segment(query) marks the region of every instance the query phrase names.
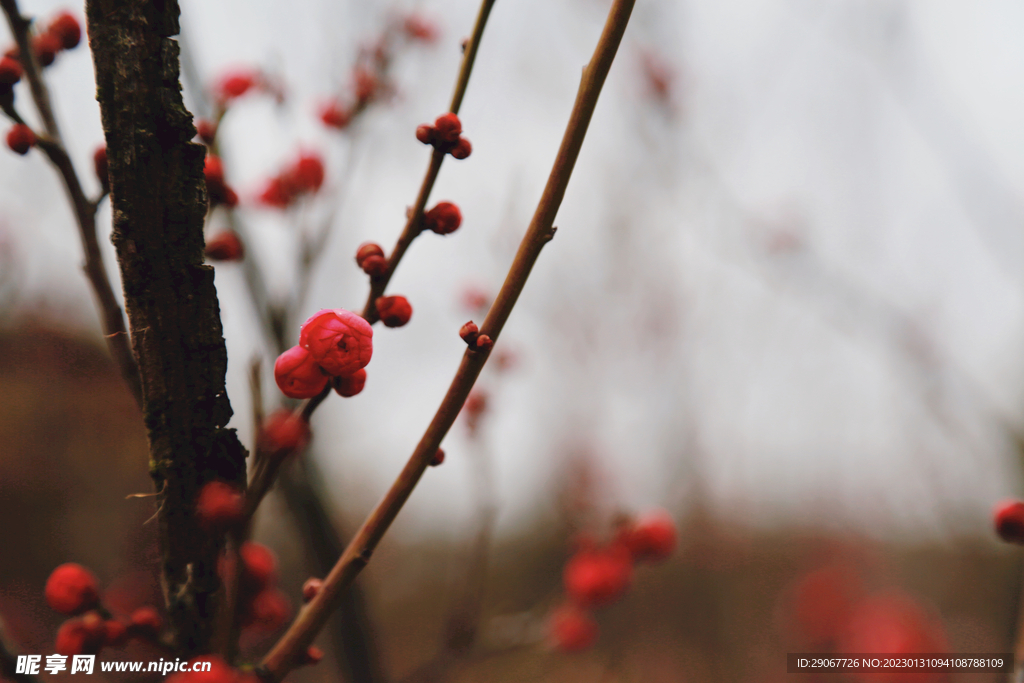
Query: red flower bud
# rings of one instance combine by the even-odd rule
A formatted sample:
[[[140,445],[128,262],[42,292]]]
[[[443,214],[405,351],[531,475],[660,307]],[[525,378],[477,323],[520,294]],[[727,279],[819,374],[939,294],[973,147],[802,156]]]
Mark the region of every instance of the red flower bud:
[[[107,155],[105,146],[100,146],[95,150],[93,158],[95,174],[101,183],[102,186],[105,190],[109,184],[109,179]]]
[[[302,587],[302,593],[304,602],[309,602],[319,593],[323,585],[322,579],[314,577],[311,577],[305,581]]]
[[[55,35],[48,33],[42,33],[33,37],[32,42],[32,48],[40,65],[44,67],[51,65],[54,62],[56,55],[62,48],[61,40]]]
[[[196,507],[196,516],[205,527],[217,529],[226,527],[242,521],[243,515],[243,496],[239,488],[221,481],[211,481],[204,485],[197,498]]]
[[[56,653],[68,656],[87,654],[97,654],[103,646],[106,635],[106,630],[100,618],[98,628],[94,620],[87,620],[82,617],[65,621],[59,628],[56,636],[55,647]]]
[[[34,133],[27,125],[21,124],[16,124],[8,131],[6,140],[9,148],[13,151],[20,155],[25,155],[31,147],[35,145],[36,141],[36,137]]]
[[[412,314],[412,308],[405,296],[395,295],[396,296],[377,297],[375,304],[381,320],[384,325],[390,328],[400,327],[409,322]]]
[[[451,156],[458,160],[466,159],[472,153],[472,144],[465,138],[460,137],[454,147],[450,151]]]
[[[436,26],[421,16],[416,14],[411,14],[406,16],[403,22],[403,29],[405,33],[410,39],[421,41],[425,43],[432,43],[437,39],[439,32]]]
[[[265,632],[272,632],[281,627],[289,617],[290,609],[289,601],[281,591],[275,588],[266,588],[258,593],[251,601],[248,606],[248,613],[245,621],[246,625]]]
[[[311,398],[319,394],[327,384],[328,378],[311,354],[308,349],[299,346],[295,346],[279,356],[274,364],[275,379],[283,394],[291,398]]]
[[[999,503],[994,512],[994,520],[996,532],[1001,539],[1007,542],[1018,544],[1024,544],[1024,502],[1013,500],[1009,500]]]
[[[82,33],[79,21],[70,12],[62,12],[51,21],[47,31],[55,36],[64,50],[69,50],[75,48],[80,42]]]
[[[474,347],[479,333],[479,328],[473,321],[469,321],[460,328],[459,335],[470,347]]]
[[[462,220],[461,212],[456,204],[449,202],[441,202],[424,214],[424,228],[428,229],[438,234],[443,235],[449,234],[460,227]]]
[[[357,67],[354,71],[354,88],[356,99],[361,103],[367,102],[375,96],[379,86],[379,82],[377,76],[372,72],[364,67]]]
[[[563,575],[566,592],[580,606],[601,606],[617,600],[632,582],[632,561],[628,550],[618,543],[604,548],[580,550],[566,565]]]
[[[491,338],[487,335],[479,335],[476,340],[475,348],[480,351],[489,351],[493,346],[493,342]]]
[[[416,132],[416,137],[422,144],[434,144],[436,136],[436,131],[434,127],[427,124],[424,124],[417,127]]]
[[[620,534],[620,540],[630,552],[635,560],[661,561],[667,559],[673,551],[676,545],[676,527],[670,515],[665,510],[658,510],[642,517],[633,524],[626,527]]]
[[[287,208],[294,201],[295,196],[283,178],[278,177],[270,179],[259,197],[259,201],[265,205],[277,208]]]
[[[259,83],[261,79],[258,72],[250,70],[239,70],[226,73],[222,76],[217,85],[216,90],[217,97],[222,103],[240,97],[245,94]]]
[[[310,317],[302,327],[300,333],[300,346],[308,350],[311,357],[329,374],[333,376],[350,375],[368,364],[372,356],[372,327],[360,316],[343,309],[324,309]]]
[[[319,190],[324,180],[325,173],[324,164],[318,155],[311,153],[300,155],[290,173],[290,177],[300,192],[315,192]]]
[[[307,420],[291,411],[283,409],[274,412],[264,422],[260,431],[258,448],[272,455],[283,456],[301,450],[308,442],[311,436],[311,432]]]
[[[387,272],[387,261],[385,257],[377,255],[370,255],[364,259],[362,266],[362,270],[372,278],[382,277]]]
[[[366,259],[372,256],[377,256],[384,257],[384,252],[380,245],[370,242],[364,242],[357,248],[356,259],[357,265],[362,269]]]
[[[327,126],[339,129],[344,129],[350,124],[352,116],[350,111],[344,107],[337,101],[332,101],[322,106],[320,110],[320,119]]]
[[[438,448],[428,466],[434,467],[438,466],[444,463],[446,456],[445,452],[442,448]]]
[[[335,377],[331,383],[335,391],[342,397],[352,397],[360,393],[364,389],[367,374],[365,369],[361,369],[350,375]]]
[[[121,620],[111,619],[104,622],[104,645],[109,646],[120,646],[127,642],[128,636],[127,627]]]
[[[77,563],[67,563],[59,566],[51,573],[45,585],[44,594],[48,605],[56,611],[69,616],[79,614],[94,607],[99,602],[98,584],[96,578],[88,569]]]
[[[481,390],[473,390],[466,399],[463,409],[466,413],[468,418],[473,419],[479,418],[485,411],[487,407],[487,394]]]
[[[212,145],[215,140],[217,131],[217,126],[214,122],[201,118],[196,121],[195,126],[199,137],[208,146]]]
[[[162,619],[159,613],[154,607],[148,606],[142,606],[131,613],[129,627],[130,631],[143,637],[149,639],[153,639],[157,637],[162,626]]]
[[[19,81],[23,72],[21,65],[16,59],[6,56],[0,59],[0,86],[11,86]]]
[[[249,541],[242,544],[239,550],[239,557],[243,565],[243,579],[248,586],[262,589],[277,581],[277,560],[273,552],[265,545]]]
[[[208,186],[212,184],[223,184],[225,180],[222,160],[218,157],[213,155],[209,155],[205,157],[204,168],[204,175]]]
[[[435,121],[434,125],[436,138],[439,142],[451,144],[458,141],[462,131],[461,122],[456,114],[449,112],[438,117]]]
[[[205,253],[208,258],[214,261],[238,261],[242,259],[244,255],[244,247],[239,237],[234,231],[226,230],[216,235],[206,242]]]
[[[324,653],[320,648],[311,645],[306,649],[304,664],[309,665],[314,665],[320,662],[324,658]]]
[[[575,652],[587,649],[594,644],[598,636],[598,626],[591,614],[587,611],[571,604],[565,604],[553,611],[548,620],[549,636],[554,647],[564,652]]]

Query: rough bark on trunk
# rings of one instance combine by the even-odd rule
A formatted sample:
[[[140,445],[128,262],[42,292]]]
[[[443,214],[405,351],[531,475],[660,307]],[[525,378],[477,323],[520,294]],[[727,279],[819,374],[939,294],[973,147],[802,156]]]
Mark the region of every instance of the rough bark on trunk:
[[[133,348],[140,371],[151,458],[150,466],[157,492],[163,587],[175,647],[183,657],[205,652],[209,645],[220,583],[217,574],[218,539],[200,529],[193,514],[195,497],[202,484],[214,478],[244,484],[246,453],[233,431],[223,428],[233,413],[224,387],[227,359],[212,268],[203,264],[203,224],[207,201],[203,171],[204,148],[190,142],[195,134],[191,115],[184,107],[180,93],[177,35],[179,8],[176,0],[87,0],[86,11],[107,151],[113,215],[113,240],[118,257]]]

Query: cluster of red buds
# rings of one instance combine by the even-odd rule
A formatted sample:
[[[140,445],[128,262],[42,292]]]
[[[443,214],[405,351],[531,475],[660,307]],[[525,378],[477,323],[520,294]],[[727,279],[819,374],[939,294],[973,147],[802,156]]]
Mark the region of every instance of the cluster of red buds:
[[[384,255],[382,247],[378,244],[370,242],[365,242],[358,247],[356,255],[356,261],[358,266],[367,274],[372,278],[378,278],[383,276],[387,270],[387,260]]]
[[[299,344],[281,354],[275,363],[275,378],[279,387],[284,394],[292,398],[310,398],[319,394],[333,378],[345,393],[340,394],[351,396],[361,391],[365,381],[365,371],[361,377],[355,377],[370,361],[372,354],[372,327],[360,316],[343,309],[324,309],[310,317],[301,328]]]
[[[241,563],[239,595],[243,626],[262,632],[272,632],[282,627],[289,617],[291,609],[288,599],[277,586],[277,561],[272,551],[264,545],[252,542],[245,542],[239,549],[238,557]],[[222,575],[232,569],[225,560],[221,567]]]
[[[321,157],[315,153],[309,152],[304,152],[276,176],[269,180],[259,197],[259,201],[266,206],[284,209],[289,207],[302,195],[316,193],[323,184],[325,176],[325,168]]]
[[[55,646],[56,651],[63,655],[97,654],[103,647],[124,645],[131,637],[155,642],[163,622],[158,613],[153,607],[139,607],[127,618],[114,617],[101,603],[98,582],[95,576],[86,568],[76,563],[67,563],[57,567],[48,578],[44,590],[45,601],[53,610],[70,617],[58,629]]]
[[[598,626],[592,610],[611,604],[620,598],[632,583],[633,567],[636,562],[658,562],[669,558],[676,545],[676,527],[668,512],[660,510],[622,524],[611,542],[600,545],[589,539],[582,540],[577,551],[564,567],[563,582],[568,600],[551,613],[548,624],[552,642],[558,649],[568,652],[580,651],[594,645],[598,635]]]
[[[44,67],[51,66],[59,52],[72,49],[81,42],[82,30],[79,22],[70,12],[64,11],[59,13],[50,20],[42,31],[32,36],[31,41],[32,49],[39,64]],[[13,86],[22,78],[23,72],[18,46],[7,49],[0,61],[0,100],[13,101]],[[20,155],[25,155],[36,143],[37,137],[30,127],[22,123],[15,123],[6,135],[6,144],[11,150]]]
[[[44,29],[31,37],[31,48],[40,66],[47,67],[53,64],[57,56],[61,51],[70,50],[79,45],[82,35],[81,25],[76,17],[68,11],[62,11],[50,19]],[[5,51],[5,58],[20,61],[20,52],[17,46],[13,46]]]
[[[387,71],[392,60],[394,49],[394,37],[401,36],[411,41],[429,43],[435,41],[439,30],[430,22],[418,14],[409,14],[397,22],[391,24],[375,43],[361,50],[360,63],[353,69],[350,92],[324,102],[319,109],[319,116],[324,125],[340,130],[348,127],[356,117],[373,102],[379,100],[391,91],[387,76]]]
[[[438,117],[433,125],[425,124],[418,126],[416,130],[416,137],[423,144],[431,145],[441,152],[448,153],[455,159],[464,159],[471,155],[472,146],[468,140],[462,136],[462,125],[457,115],[450,112]]]
[[[481,351],[489,351],[493,346],[493,340],[487,335],[480,334],[478,326],[472,321],[469,321],[460,328],[459,335],[470,349]]]
[[[882,652],[900,654],[946,651],[947,643],[940,620],[912,597],[898,590],[888,589],[869,591],[858,571],[847,562],[831,560],[804,573],[784,593],[781,615],[788,634],[795,639],[794,646],[810,648],[818,652]],[[887,679],[892,682],[916,679],[921,675],[897,676]]]

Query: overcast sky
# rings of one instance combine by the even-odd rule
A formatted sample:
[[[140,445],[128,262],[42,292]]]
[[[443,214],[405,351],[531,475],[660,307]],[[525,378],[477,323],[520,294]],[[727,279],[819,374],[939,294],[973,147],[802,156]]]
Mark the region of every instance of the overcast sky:
[[[726,0],[674,2],[639,0],[556,223],[559,235],[545,250],[499,344],[515,351],[520,363],[509,373],[484,372],[493,405],[482,439],[496,463],[501,522],[505,529],[552,505],[555,480],[573,454],[587,453],[605,474],[604,501],[633,510],[664,504],[681,513],[698,498],[735,522],[756,526],[807,520],[874,533],[988,533],[988,510],[999,497],[1022,493],[1019,467],[1008,447],[1009,430],[1024,431],[1022,305],[1024,266],[1024,5],[1009,1]],[[443,0],[415,5],[443,29],[437,45],[406,50],[395,64],[396,99],[370,112],[348,136],[325,130],[314,116],[319,100],[348,86],[353,55],[402,5],[300,1],[182,1],[185,50],[208,82],[234,65],[256,65],[286,80],[288,97],[281,107],[265,96],[245,97],[225,121],[222,136],[228,179],[244,197],[240,215],[252,232],[250,253],[265,264],[272,290],[283,293],[293,278],[294,232],[337,206],[336,225],[304,310],[361,307],[367,289],[351,258],[364,239],[393,245],[430,156],[412,133],[446,109],[475,1]],[[466,221],[456,234],[417,240],[389,289],[408,296],[416,313],[405,329],[377,329],[366,391],[355,399],[331,399],[316,415],[317,451],[349,515],[358,516],[376,501],[414,447],[452,377],[462,350],[456,331],[471,315],[459,302],[467,285],[497,291],[546,178],[579,81],[608,9],[605,0],[498,0],[461,113],[474,153],[467,161],[445,163],[433,197],[458,202]],[[67,320],[99,334],[69,210],[55,175],[38,152],[23,158],[0,154],[0,236],[14,249],[22,303],[45,299]],[[445,444],[450,461],[428,473],[397,527],[407,532],[427,526],[457,531],[472,521],[470,447],[460,423]],[[80,47],[47,71],[68,146],[89,187],[91,151],[102,139],[88,53]],[[241,435],[250,440],[247,361],[262,348],[238,265],[218,266],[217,280],[229,349],[229,390]],[[264,180],[300,148],[320,150],[329,161],[325,197],[288,216],[244,205]],[[668,102],[652,96],[644,55],[663,63],[673,76]],[[44,16],[68,3],[23,1],[23,10]]]

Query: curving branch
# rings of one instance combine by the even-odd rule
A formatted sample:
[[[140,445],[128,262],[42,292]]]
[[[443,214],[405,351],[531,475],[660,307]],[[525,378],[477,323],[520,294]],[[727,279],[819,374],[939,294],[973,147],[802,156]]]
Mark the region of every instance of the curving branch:
[[[0,0],[0,4],[19,48],[19,58],[35,104],[43,124],[45,137],[40,137],[37,145],[48,158],[61,176],[77,222],[85,258],[84,270],[96,297],[100,309],[104,334],[109,350],[138,405],[142,408],[142,391],[138,368],[132,352],[130,340],[125,327],[124,316],[108,278],[104,261],[97,239],[95,216],[98,202],[87,199],[60,135],[47,88],[31,45],[29,30],[31,22],[20,14],[16,0]],[[20,122],[11,107],[7,114]]]
[[[325,580],[321,591],[299,614],[287,631],[262,661],[257,673],[265,680],[276,683],[300,662],[306,650],[337,606],[343,591],[367,564],[374,550],[408,499],[453,423],[488,357],[489,351],[467,349],[446,395],[427,429],[406,465],[383,499],[364,522]],[[554,236],[553,222],[563,198],[602,87],[629,19],[635,0],[615,0],[592,58],[584,70],[582,80],[563,139],[540,201],[500,292],[489,312],[480,332],[496,340],[509,316],[543,247]]]

